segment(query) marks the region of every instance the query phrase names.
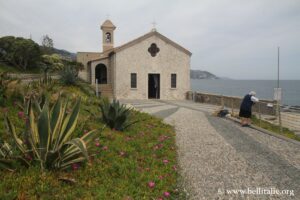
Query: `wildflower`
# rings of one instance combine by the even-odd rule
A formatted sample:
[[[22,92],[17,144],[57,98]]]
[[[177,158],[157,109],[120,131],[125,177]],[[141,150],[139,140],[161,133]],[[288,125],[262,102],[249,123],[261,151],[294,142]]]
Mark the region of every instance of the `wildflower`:
[[[164,178],[161,174],[158,178],[161,180]]]
[[[177,169],[177,167],[175,165],[172,167],[175,172]]]
[[[28,154],[25,155],[25,156],[28,161],[32,161],[32,157]]]
[[[170,195],[170,193],[168,192],[164,192],[163,195],[168,198]]]
[[[169,161],[166,159],[164,159],[163,162],[165,164],[167,164]]]
[[[75,163],[73,164],[72,165],[72,169],[74,170],[78,170],[79,168],[79,164]]]
[[[19,113],[18,111],[18,116],[19,118],[23,118],[24,116],[24,112],[20,111]]]
[[[96,141],[95,146],[99,147],[100,145],[99,141]]]
[[[162,142],[166,140],[167,138],[168,140],[168,136],[163,135],[159,137],[159,141]]]
[[[83,133],[86,134],[88,133],[88,130],[84,130]]]
[[[148,184],[149,188],[154,188],[155,184],[153,181],[150,181]]]
[[[109,147],[105,146],[101,149],[104,150],[108,150],[108,148]]]
[[[118,154],[121,156],[124,156],[125,154],[126,153],[122,151]]]
[[[152,148],[155,150],[161,149],[163,147],[163,143],[162,145],[161,143],[156,145]]]

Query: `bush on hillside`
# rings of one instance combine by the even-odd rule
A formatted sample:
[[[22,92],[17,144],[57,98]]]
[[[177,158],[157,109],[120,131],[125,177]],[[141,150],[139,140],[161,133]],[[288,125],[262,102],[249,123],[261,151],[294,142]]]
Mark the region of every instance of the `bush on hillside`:
[[[71,66],[67,66],[61,71],[60,75],[61,75],[60,81],[61,79],[62,84],[67,85],[76,85],[78,78],[78,74],[76,70],[72,67]]]
[[[26,70],[29,68],[33,68],[37,67],[39,62],[41,58],[41,54],[39,45],[32,40],[31,39],[27,39],[20,37],[9,36],[5,36],[5,37],[0,38],[0,60],[1,60],[22,70]]]

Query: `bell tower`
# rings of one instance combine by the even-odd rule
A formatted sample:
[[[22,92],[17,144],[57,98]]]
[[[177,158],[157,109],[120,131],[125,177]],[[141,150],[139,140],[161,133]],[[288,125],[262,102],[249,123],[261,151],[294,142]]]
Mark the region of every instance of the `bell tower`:
[[[114,46],[114,31],[116,28],[113,24],[108,18],[101,26],[102,34],[102,40],[103,48],[103,52],[113,48]]]

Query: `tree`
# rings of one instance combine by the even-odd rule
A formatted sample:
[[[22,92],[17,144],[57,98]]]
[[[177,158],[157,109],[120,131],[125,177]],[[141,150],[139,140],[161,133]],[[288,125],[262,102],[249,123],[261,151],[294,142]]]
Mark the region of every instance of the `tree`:
[[[65,66],[69,66],[70,67],[76,71],[76,76],[78,76],[79,71],[83,70],[84,69],[84,65],[82,63],[72,60],[66,60],[64,59],[63,61]]]
[[[51,39],[48,35],[44,35],[42,38],[42,50],[44,54],[49,54],[53,53],[53,48],[54,46],[53,39]]]
[[[37,64],[41,57],[41,53],[40,50],[39,45],[32,40],[31,39],[27,39],[20,37],[7,36],[5,37],[0,38],[0,56],[1,60],[10,64],[23,70],[27,70],[28,66],[32,68],[37,66]]]
[[[43,55],[42,57],[42,61],[41,65],[40,65],[44,73],[45,77],[46,78],[49,71],[52,71],[61,70],[64,66],[63,62],[58,54],[53,54],[51,55]]]

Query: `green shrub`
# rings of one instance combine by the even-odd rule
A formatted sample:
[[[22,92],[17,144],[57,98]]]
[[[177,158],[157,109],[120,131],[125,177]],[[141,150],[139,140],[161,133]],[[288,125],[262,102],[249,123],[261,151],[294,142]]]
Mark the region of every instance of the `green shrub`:
[[[2,72],[4,73],[0,73],[0,106],[4,106],[5,104],[5,100],[7,99],[6,92],[7,91],[9,82],[11,81],[6,72]]]
[[[123,130],[135,123],[138,121],[133,121],[133,122],[130,120],[131,116],[131,109],[126,107],[125,105],[119,103],[119,101],[113,100],[113,102],[111,103],[106,99],[105,99],[101,102],[100,106],[102,113],[102,118],[105,124],[106,123],[111,129],[122,130]]]
[[[63,84],[66,85],[76,85],[78,79],[77,72],[73,67],[67,66],[61,71],[61,79],[60,79]]]
[[[80,99],[76,101],[75,105],[70,109],[68,108],[68,104],[59,97],[50,111],[47,99],[40,101],[30,98],[24,107],[24,112],[18,112],[19,117],[25,119],[26,125],[21,135],[17,134],[14,126],[8,116],[5,117],[5,121],[8,128],[9,132],[14,140],[14,144],[16,148],[12,148],[5,142],[0,147],[0,167],[11,170],[15,170],[17,168],[16,164],[29,165],[38,164],[42,169],[65,169],[75,164],[89,160],[88,159],[88,150],[90,142],[94,139],[96,130],[92,130],[80,138],[72,138],[73,132],[75,131],[79,114],[80,106]],[[13,150],[17,148],[17,152]]]

